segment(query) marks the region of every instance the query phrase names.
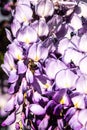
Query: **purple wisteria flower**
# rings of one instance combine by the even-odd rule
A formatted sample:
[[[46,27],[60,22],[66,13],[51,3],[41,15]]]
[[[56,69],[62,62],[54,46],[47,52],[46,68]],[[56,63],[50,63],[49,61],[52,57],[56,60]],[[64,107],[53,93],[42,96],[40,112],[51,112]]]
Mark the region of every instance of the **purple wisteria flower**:
[[[22,2],[18,2],[18,4],[17,4],[14,16],[14,19],[18,20],[20,23],[25,22],[30,22],[28,21],[32,19],[33,12],[28,3],[22,3],[24,2],[20,3]]]
[[[87,6],[85,3],[72,0],[65,1],[49,0],[17,0],[14,10],[12,12],[13,19],[11,24],[10,29],[6,29],[7,37],[10,43],[7,47],[7,50],[4,57],[4,62],[1,66],[3,70],[4,70],[8,77],[8,93],[10,97],[3,111],[0,109],[0,115],[7,115],[6,119],[2,122],[2,126],[9,126],[14,123],[15,130],[87,130],[87,15],[86,10]]]

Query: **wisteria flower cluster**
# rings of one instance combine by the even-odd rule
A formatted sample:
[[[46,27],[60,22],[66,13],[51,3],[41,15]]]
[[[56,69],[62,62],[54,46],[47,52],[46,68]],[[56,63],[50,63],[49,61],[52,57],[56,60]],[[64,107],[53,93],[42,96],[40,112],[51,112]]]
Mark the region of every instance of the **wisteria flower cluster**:
[[[2,124],[2,126],[8,126],[15,123],[15,129],[18,130],[80,130],[87,130],[87,6],[84,2],[80,2],[73,0],[62,1],[58,0],[17,0],[16,7],[12,12],[13,19],[10,30],[6,29],[7,38],[9,39],[10,43],[7,48],[4,58],[4,62],[1,67],[5,72],[8,76],[8,91],[10,98],[6,106],[4,115],[8,115],[6,119]]]

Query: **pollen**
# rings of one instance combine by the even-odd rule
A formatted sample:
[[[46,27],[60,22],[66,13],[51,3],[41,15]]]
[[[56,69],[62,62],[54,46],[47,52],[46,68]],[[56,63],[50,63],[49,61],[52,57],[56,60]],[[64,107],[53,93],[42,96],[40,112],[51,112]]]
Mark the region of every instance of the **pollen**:
[[[74,105],[75,108],[78,108],[79,106],[80,105],[76,102]]]
[[[64,95],[60,101],[60,104],[64,104],[65,102],[65,97]]]
[[[60,116],[62,116],[62,112],[60,112]]]
[[[28,44],[30,43],[29,38],[25,38],[25,43]]]
[[[70,87],[70,84],[67,82],[65,82],[65,87],[68,88]]]
[[[23,22],[27,22],[28,21],[25,15],[23,18]]]
[[[24,93],[24,99],[28,96],[26,95],[28,94]]]
[[[20,121],[19,120],[20,130],[22,130],[23,126],[22,122]]]
[[[17,58],[19,60],[21,60],[22,59],[20,55],[18,53]]]
[[[36,55],[35,59],[33,60],[37,62],[39,61],[39,56]]]
[[[43,86],[48,89],[50,86],[51,85],[47,83]]]

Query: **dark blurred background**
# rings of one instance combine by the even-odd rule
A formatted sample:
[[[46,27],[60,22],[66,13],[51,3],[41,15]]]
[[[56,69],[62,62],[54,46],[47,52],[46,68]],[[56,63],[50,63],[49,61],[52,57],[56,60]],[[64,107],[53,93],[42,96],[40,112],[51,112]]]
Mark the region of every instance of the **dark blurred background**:
[[[8,39],[6,37],[5,28],[9,28],[10,26],[10,24],[12,20],[11,10],[15,7],[15,4],[16,0],[0,0],[0,66],[1,66],[2,62],[3,64],[4,53],[6,52],[6,48],[9,43]],[[1,68],[1,67],[0,68],[0,112],[3,108],[3,106],[6,102],[7,95],[5,93],[7,85],[7,78],[5,74]],[[7,117],[0,116],[0,130],[13,130],[12,128],[8,128],[6,127],[2,128],[1,125],[2,121]]]

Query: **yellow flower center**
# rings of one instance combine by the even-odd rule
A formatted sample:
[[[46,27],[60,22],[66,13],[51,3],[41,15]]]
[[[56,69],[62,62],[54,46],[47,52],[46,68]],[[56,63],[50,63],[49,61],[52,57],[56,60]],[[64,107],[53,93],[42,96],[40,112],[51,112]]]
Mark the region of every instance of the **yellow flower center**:
[[[30,43],[28,36],[26,39],[25,37],[25,43],[28,44]]]
[[[64,104],[65,102],[65,97],[64,95],[60,101],[60,104]]]
[[[26,95],[28,94],[24,93],[24,99],[28,96]]]
[[[27,22],[28,21],[25,15],[23,18],[23,22]]]
[[[19,60],[23,59],[22,58],[18,53],[17,58]]]
[[[68,88],[70,87],[70,84],[67,82],[65,82],[65,87]]]
[[[79,105],[77,101],[74,105],[75,108],[78,108],[79,106]]]
[[[39,61],[39,56],[36,55],[35,59],[33,60],[37,62]]]
[[[47,89],[50,87],[50,84],[47,83],[43,86]]]
[[[20,121],[19,120],[20,130],[22,130],[23,126],[22,122]]]

